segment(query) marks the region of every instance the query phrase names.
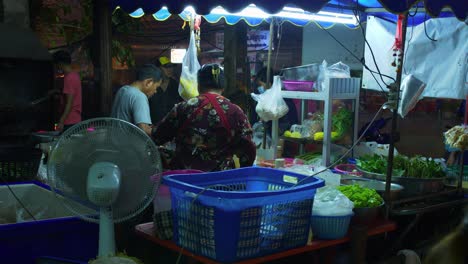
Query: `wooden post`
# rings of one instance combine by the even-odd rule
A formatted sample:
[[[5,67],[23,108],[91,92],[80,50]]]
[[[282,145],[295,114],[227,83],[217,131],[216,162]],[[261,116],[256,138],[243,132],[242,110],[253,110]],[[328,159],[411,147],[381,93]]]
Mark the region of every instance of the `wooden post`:
[[[101,0],[99,1],[94,1],[94,33],[96,37],[96,44],[97,50],[95,73],[99,89],[100,101],[100,110],[102,115],[109,115],[111,110],[112,102],[112,54],[111,50],[112,36],[111,30],[112,22],[112,12],[110,9],[110,5],[109,0]]]
[[[396,80],[394,89],[396,94],[396,103],[395,108],[392,115],[392,119],[391,132],[389,146],[387,167],[386,178],[385,193],[384,197],[386,202],[391,202],[390,197],[390,192],[391,182],[393,171],[393,166],[394,152],[396,140],[398,140],[397,135],[397,129],[398,111],[397,111],[400,98],[400,89],[402,77],[403,62],[398,64]],[[401,44],[402,42],[401,51],[403,55],[405,51],[405,44],[407,28],[408,14],[404,13],[404,18],[402,22],[402,35]],[[386,215],[388,218],[390,205],[389,207],[387,203],[387,208]]]
[[[228,25],[224,27],[224,72],[226,81],[226,85],[224,93],[228,97],[239,93],[240,88],[237,84],[249,85],[242,83],[248,78],[242,78],[241,82],[238,82],[238,74],[243,76],[246,74],[250,75],[250,72],[247,72],[247,43],[246,39],[247,33],[247,27],[245,23],[238,23],[232,26]]]

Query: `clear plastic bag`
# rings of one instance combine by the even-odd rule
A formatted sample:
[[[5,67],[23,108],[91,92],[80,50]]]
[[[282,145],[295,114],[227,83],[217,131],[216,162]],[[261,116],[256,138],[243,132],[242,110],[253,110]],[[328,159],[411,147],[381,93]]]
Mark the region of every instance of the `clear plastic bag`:
[[[318,189],[314,199],[312,214],[319,216],[344,216],[352,214],[353,209],[354,205],[348,198],[333,186],[326,186]]]
[[[276,120],[282,117],[288,113],[289,109],[281,94],[281,90],[282,84],[279,76],[274,76],[273,86],[262,94],[256,94],[252,93],[251,95],[254,100],[258,102],[256,107],[256,111],[260,118],[264,121]]]
[[[400,116],[404,118],[408,113],[410,111],[414,108],[417,102],[422,98],[422,94],[426,86],[427,85],[415,77],[411,74],[403,78],[400,88],[402,92],[402,95],[398,109]]]
[[[257,147],[258,148],[260,148],[263,143],[264,125],[262,122],[257,122],[252,126],[253,134],[253,141]],[[271,145],[271,139],[270,135],[267,134],[266,139],[266,146],[268,149]]]
[[[336,63],[328,67],[328,63],[324,60],[321,65],[320,67],[320,71],[314,88],[319,91],[326,91],[328,88],[328,80],[331,78],[350,78],[350,70],[349,66],[341,62]]]
[[[198,84],[197,75],[198,71],[201,67],[198,60],[197,55],[197,49],[195,39],[195,33],[192,31],[190,35],[190,40],[188,48],[183,60],[182,66],[182,70],[180,78],[180,82],[178,91],[180,96],[185,100],[188,100],[199,95],[198,88]]]
[[[350,78],[350,70],[349,66],[345,64],[340,61],[340,62],[334,64],[327,68],[328,79],[329,78]]]

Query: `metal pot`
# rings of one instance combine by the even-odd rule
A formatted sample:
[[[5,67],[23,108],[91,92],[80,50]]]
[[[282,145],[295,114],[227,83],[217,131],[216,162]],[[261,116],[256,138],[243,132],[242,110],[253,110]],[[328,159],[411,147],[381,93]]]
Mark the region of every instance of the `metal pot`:
[[[355,214],[353,218],[352,217],[352,222],[355,224],[365,225],[369,225],[373,223],[376,220],[380,213],[384,205],[384,203],[377,207],[354,208],[353,210]]]
[[[59,137],[60,136],[60,132],[58,131],[44,131],[42,132],[36,132],[32,133],[32,138],[39,143],[48,143],[53,141]]]
[[[401,196],[408,197],[426,194],[437,192],[441,191],[444,187],[444,182],[447,177],[437,178],[431,178],[427,179],[419,178],[392,176],[392,182],[400,185],[404,187],[404,191],[401,192]],[[384,181],[386,180],[386,176],[383,174],[374,173],[362,170],[358,166],[357,169],[363,173],[364,178],[374,179]]]
[[[393,177],[393,181],[405,187],[405,191],[401,195],[407,197],[426,194],[439,192],[439,191],[443,190],[446,177],[440,178],[423,179],[419,178],[403,177]]]
[[[351,185],[358,184],[359,186],[367,188],[376,190],[382,197],[384,197],[385,189],[385,181],[372,180],[364,179],[342,179],[340,184],[347,185]],[[391,182],[390,195],[390,200],[397,200],[404,187],[398,184],[392,183]]]

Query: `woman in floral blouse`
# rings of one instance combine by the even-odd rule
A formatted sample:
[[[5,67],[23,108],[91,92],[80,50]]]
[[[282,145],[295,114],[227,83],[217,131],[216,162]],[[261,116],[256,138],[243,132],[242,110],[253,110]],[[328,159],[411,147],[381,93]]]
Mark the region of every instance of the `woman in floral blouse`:
[[[252,140],[252,129],[246,116],[240,108],[221,95],[224,85],[224,75],[223,70],[218,64],[209,64],[202,67],[198,73],[198,83],[200,95],[185,102],[177,104],[157,126],[154,131],[153,136],[159,146],[175,139],[176,146],[175,155],[170,164],[171,169],[195,169],[205,171],[216,171],[234,168],[233,156],[235,155],[239,158],[241,166],[252,166],[256,153],[256,148]]]

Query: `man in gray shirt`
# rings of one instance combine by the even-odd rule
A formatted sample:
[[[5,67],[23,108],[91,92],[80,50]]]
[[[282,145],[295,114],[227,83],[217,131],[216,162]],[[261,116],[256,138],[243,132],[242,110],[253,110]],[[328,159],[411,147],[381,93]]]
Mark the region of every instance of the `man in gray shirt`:
[[[126,85],[120,88],[115,97],[112,109],[111,117],[124,120],[134,124],[139,127],[149,135],[151,135],[151,119],[148,98],[155,94],[157,89],[161,85],[162,77],[161,70],[151,64],[146,64],[138,69],[136,81],[135,81],[130,85]]]

